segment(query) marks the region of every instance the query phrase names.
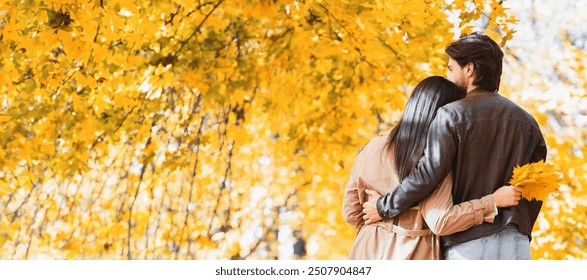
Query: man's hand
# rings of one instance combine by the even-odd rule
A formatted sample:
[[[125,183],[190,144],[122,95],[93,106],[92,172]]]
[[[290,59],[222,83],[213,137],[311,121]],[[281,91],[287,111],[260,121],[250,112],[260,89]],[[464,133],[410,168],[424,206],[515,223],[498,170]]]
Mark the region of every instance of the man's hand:
[[[369,195],[369,199],[363,205],[363,214],[364,212],[363,219],[365,220],[365,224],[371,224],[379,221],[383,218],[379,216],[376,205],[378,198],[382,196],[377,192],[373,190],[369,189],[365,190],[368,195]]]

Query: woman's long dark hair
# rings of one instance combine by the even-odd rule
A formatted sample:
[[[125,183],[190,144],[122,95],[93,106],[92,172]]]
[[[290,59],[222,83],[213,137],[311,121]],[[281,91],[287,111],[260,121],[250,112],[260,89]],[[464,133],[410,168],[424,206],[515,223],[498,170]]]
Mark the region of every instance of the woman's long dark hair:
[[[426,146],[427,133],[432,122],[436,115],[437,109],[451,102],[455,101],[464,97],[466,93],[448,80],[439,76],[431,76],[421,81],[414,89],[407,103],[402,116],[398,123],[391,132],[387,141],[386,148],[390,149],[394,148],[396,168],[401,182],[406,177],[407,177],[416,166],[423,153]]]

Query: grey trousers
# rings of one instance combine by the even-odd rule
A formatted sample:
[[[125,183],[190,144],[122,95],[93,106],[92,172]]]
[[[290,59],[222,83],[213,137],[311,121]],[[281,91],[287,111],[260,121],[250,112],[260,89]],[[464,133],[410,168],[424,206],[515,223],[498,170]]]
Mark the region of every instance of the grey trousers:
[[[517,226],[510,224],[500,232],[465,242],[453,245],[445,249],[445,253],[444,258],[448,260],[529,260],[531,259],[529,238],[524,234],[518,231]]]

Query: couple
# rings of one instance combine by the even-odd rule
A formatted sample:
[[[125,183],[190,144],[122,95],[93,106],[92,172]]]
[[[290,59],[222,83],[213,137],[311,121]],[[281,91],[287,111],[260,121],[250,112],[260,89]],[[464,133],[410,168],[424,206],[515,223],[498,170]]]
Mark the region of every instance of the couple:
[[[498,93],[502,67],[503,52],[491,38],[479,33],[473,33],[462,37],[445,48],[449,58],[449,80],[436,76],[426,78],[417,85],[407,103],[402,117],[391,133],[372,139],[358,155],[345,191],[342,209],[344,220],[358,229],[350,255],[350,259],[531,259],[530,250],[531,231],[541,208],[542,202],[521,199],[521,188],[504,185],[509,181],[515,166],[546,159],[546,145],[537,123],[531,115]]]

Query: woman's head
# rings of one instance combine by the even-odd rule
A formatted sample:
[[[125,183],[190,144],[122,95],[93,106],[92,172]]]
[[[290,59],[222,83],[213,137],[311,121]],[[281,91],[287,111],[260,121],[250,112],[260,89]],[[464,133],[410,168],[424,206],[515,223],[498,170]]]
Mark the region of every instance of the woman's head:
[[[423,80],[416,86],[407,102],[402,116],[399,122],[389,135],[387,146],[389,148],[394,147],[396,158],[396,167],[401,181],[413,170],[423,153],[426,144],[426,139],[429,127],[436,115],[437,109],[451,102],[455,101],[464,97],[466,93],[449,80],[439,76],[432,76]]]

